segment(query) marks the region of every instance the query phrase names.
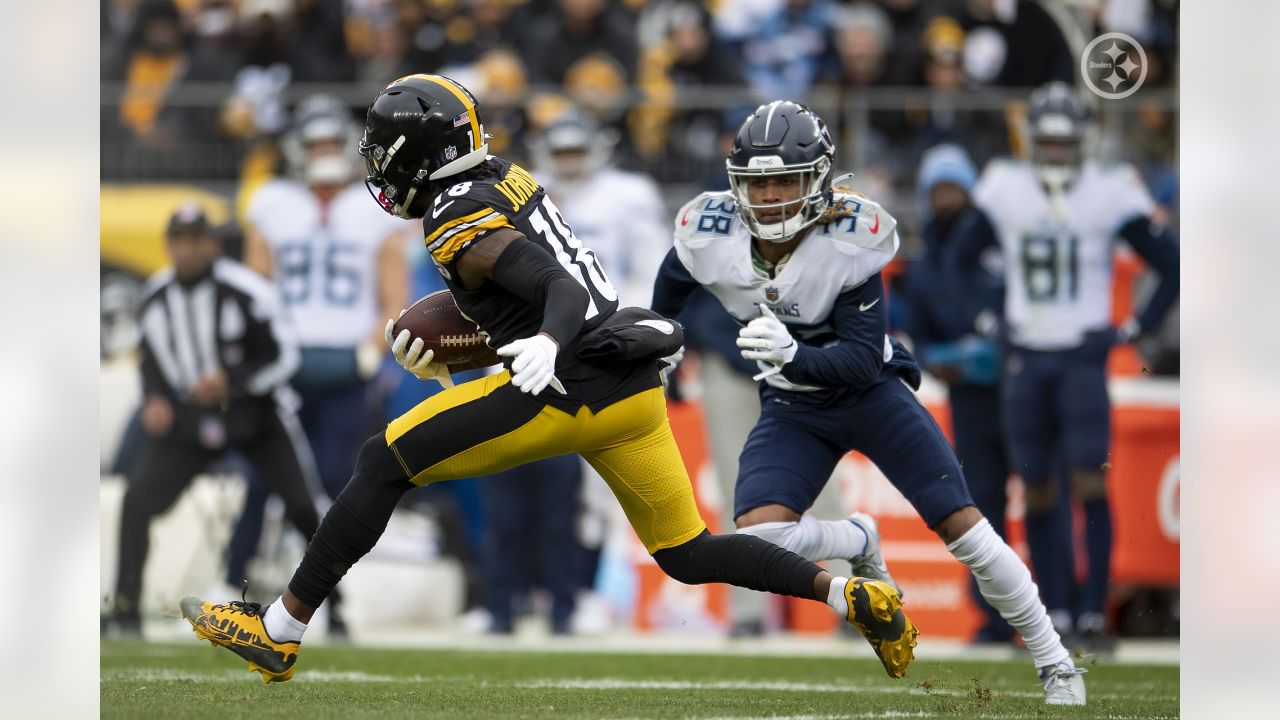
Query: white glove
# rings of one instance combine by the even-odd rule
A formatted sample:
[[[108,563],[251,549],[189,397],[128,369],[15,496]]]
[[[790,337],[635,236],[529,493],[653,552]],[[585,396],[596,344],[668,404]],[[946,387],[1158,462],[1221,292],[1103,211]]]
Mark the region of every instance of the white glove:
[[[798,349],[797,343],[786,328],[765,305],[760,305],[761,317],[754,319],[746,326],[740,330],[737,345],[741,349],[741,354],[744,359],[762,361],[773,365],[779,369],[793,359]]]
[[[497,349],[497,354],[506,357],[514,357],[511,367],[513,384],[522,391],[536,396],[550,384],[552,388],[565,395],[565,389],[554,374],[556,357],[558,348],[554,340],[547,336],[539,334],[528,338],[516,340]]]
[[[668,377],[676,368],[682,360],[684,356],[685,350],[684,346],[680,346],[676,352],[668,356],[661,358],[660,361],[663,365],[660,371],[661,382],[664,387],[668,385]]]
[[[381,364],[385,351],[376,344],[376,340],[370,338],[356,347],[355,354],[357,375],[362,380],[368,380],[376,375]]]
[[[426,343],[420,338],[412,338],[409,329],[402,330],[399,335],[393,338],[392,333],[395,320],[388,320],[385,329],[384,336],[398,364],[403,368],[422,380],[436,380],[445,388],[452,388],[454,384],[446,364],[433,362],[434,350],[423,351]]]

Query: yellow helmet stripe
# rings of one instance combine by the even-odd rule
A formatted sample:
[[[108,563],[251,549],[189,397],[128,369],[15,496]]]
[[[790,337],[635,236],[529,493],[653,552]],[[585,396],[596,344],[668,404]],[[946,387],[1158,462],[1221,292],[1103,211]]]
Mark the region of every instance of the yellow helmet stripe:
[[[472,146],[468,151],[475,151],[483,144],[484,140],[475,107],[464,91],[455,83],[442,76],[430,74],[420,73],[408,76],[424,80],[443,87],[456,97],[463,105],[468,115],[472,132]]]

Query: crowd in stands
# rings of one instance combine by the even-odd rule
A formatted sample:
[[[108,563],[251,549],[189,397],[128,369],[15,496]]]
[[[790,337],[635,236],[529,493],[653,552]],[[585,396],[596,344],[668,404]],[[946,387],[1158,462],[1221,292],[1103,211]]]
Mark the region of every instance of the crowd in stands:
[[[354,114],[389,80],[416,72],[439,72],[456,78],[480,96],[494,151],[522,158],[525,138],[570,103],[588,108],[598,120],[619,130],[624,162],[652,173],[659,182],[699,183],[723,156],[719,138],[759,102],[784,98],[812,103],[842,132],[854,121],[841,110],[872,88],[913,88],[933,91],[875,104],[857,137],[844,137],[843,145],[859,148],[860,171],[888,186],[910,187],[922,151],[940,142],[963,142],[979,163],[1010,148],[1005,107],[974,109],[960,101],[977,89],[1028,89],[1053,79],[1075,82],[1080,48],[1100,31],[1123,31],[1141,40],[1150,59],[1148,87],[1170,86],[1176,61],[1177,0],[557,0],[102,0],[103,179],[235,179],[289,122],[289,109],[311,83],[343,84]],[[1134,134],[1145,157],[1167,156],[1176,132],[1166,110],[1140,113]]]

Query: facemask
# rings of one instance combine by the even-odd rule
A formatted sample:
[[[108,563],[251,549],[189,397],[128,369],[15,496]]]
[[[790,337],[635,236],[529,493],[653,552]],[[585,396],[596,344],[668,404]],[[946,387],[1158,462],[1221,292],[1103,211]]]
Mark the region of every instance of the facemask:
[[[344,155],[328,154],[322,156],[308,159],[305,164],[303,173],[305,182],[309,185],[338,185],[347,183],[353,176],[354,163]]]

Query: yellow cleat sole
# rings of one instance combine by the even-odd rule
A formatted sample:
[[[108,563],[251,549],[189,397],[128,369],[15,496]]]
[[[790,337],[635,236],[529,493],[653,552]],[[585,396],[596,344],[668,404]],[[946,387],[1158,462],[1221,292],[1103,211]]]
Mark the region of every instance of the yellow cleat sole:
[[[296,665],[292,665],[282,672],[275,673],[252,661],[248,661],[248,672],[258,672],[264,684],[275,682],[285,682],[292,678],[296,669]],[[232,648],[219,642],[212,636],[202,630],[195,622],[193,617],[187,614],[190,608],[183,606],[183,615],[192,627],[193,632],[198,640],[208,641],[213,648],[223,648],[235,652]]]
[[[888,675],[894,678],[904,678],[908,667],[914,659],[914,649],[917,645],[918,630],[902,610],[903,604],[900,595],[886,582],[862,578],[853,578],[846,584],[845,596],[850,608],[849,619],[872,646]]]

